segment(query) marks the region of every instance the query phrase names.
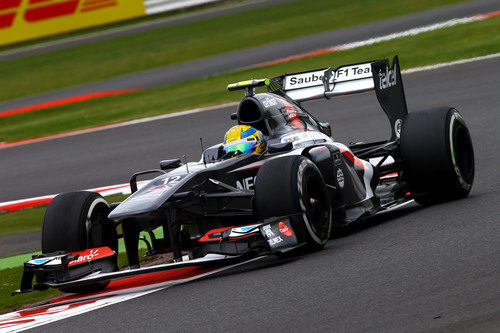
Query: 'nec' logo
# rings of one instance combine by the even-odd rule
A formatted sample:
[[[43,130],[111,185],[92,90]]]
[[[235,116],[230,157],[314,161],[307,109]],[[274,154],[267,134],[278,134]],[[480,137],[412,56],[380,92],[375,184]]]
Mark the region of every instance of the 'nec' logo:
[[[236,185],[238,189],[245,189],[249,190],[254,188],[255,178],[256,177],[247,177],[249,178],[244,178],[244,179],[240,181],[236,181]]]

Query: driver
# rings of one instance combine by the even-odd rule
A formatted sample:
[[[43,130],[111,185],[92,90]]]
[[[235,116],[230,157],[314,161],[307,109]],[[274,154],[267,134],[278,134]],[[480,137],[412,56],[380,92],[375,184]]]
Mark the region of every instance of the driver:
[[[233,152],[233,154],[251,154],[249,153],[259,154],[263,152],[266,148],[266,144],[265,139],[262,133],[256,129],[250,126],[246,125],[236,125],[228,130],[225,135],[223,145],[223,149],[226,154]]]

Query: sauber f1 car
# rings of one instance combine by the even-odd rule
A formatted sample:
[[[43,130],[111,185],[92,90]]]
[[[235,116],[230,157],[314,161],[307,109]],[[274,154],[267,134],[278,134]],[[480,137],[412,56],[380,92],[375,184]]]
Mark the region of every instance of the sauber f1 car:
[[[25,263],[21,286],[17,293],[53,287],[72,292],[87,292],[104,288],[112,280],[129,276],[190,266],[219,265],[242,261],[249,257],[273,254],[284,256],[322,249],[338,228],[402,205],[412,200],[424,205],[464,197],[470,192],[474,176],[474,154],[469,131],[461,115],[453,107],[441,107],[408,113],[397,55],[391,65],[387,59],[284,75],[270,79],[246,81],[228,85],[228,91],[244,90],[246,95],[230,118],[260,132],[266,144],[262,152],[246,154],[234,149],[228,152],[222,143],[205,149],[199,162],[183,163],[178,159],[160,161],[160,169],[141,172],[133,175],[130,181],[132,195],[122,202],[109,205],[100,195],[92,192],[75,192],[58,195],[48,206],[43,220],[42,239],[42,253]],[[391,137],[385,141],[345,145],[332,140],[330,125],[317,119],[303,108],[300,102],[373,90],[391,125]],[[141,268],[138,249],[140,240],[145,241],[149,249],[148,254],[172,253],[173,262]],[[118,238],[124,241],[129,269],[117,270]],[[137,177],[152,173],[160,174],[138,190]],[[267,87],[268,92],[255,94],[256,87]],[[158,228],[163,231],[163,237],[157,237],[152,231]],[[150,240],[140,237],[141,232],[149,232]],[[37,283],[32,287],[34,276]]]

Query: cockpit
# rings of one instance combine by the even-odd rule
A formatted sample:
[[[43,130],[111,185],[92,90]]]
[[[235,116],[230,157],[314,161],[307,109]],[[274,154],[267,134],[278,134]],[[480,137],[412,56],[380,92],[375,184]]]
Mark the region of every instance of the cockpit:
[[[291,131],[298,130],[306,131],[311,129],[315,130],[319,130],[316,122],[313,118],[294,103],[283,97],[274,94],[263,93],[252,96],[245,97],[240,103],[237,112],[237,119],[239,124],[249,125],[261,131],[267,137],[271,139],[278,136]]]

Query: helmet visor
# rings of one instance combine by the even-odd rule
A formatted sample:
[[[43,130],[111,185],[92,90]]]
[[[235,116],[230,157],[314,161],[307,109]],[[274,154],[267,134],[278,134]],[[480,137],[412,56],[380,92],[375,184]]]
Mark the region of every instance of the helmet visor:
[[[224,150],[226,153],[239,151],[245,154],[248,154],[253,152],[259,143],[255,138],[250,138],[246,139],[243,139],[230,142],[224,145]]]

